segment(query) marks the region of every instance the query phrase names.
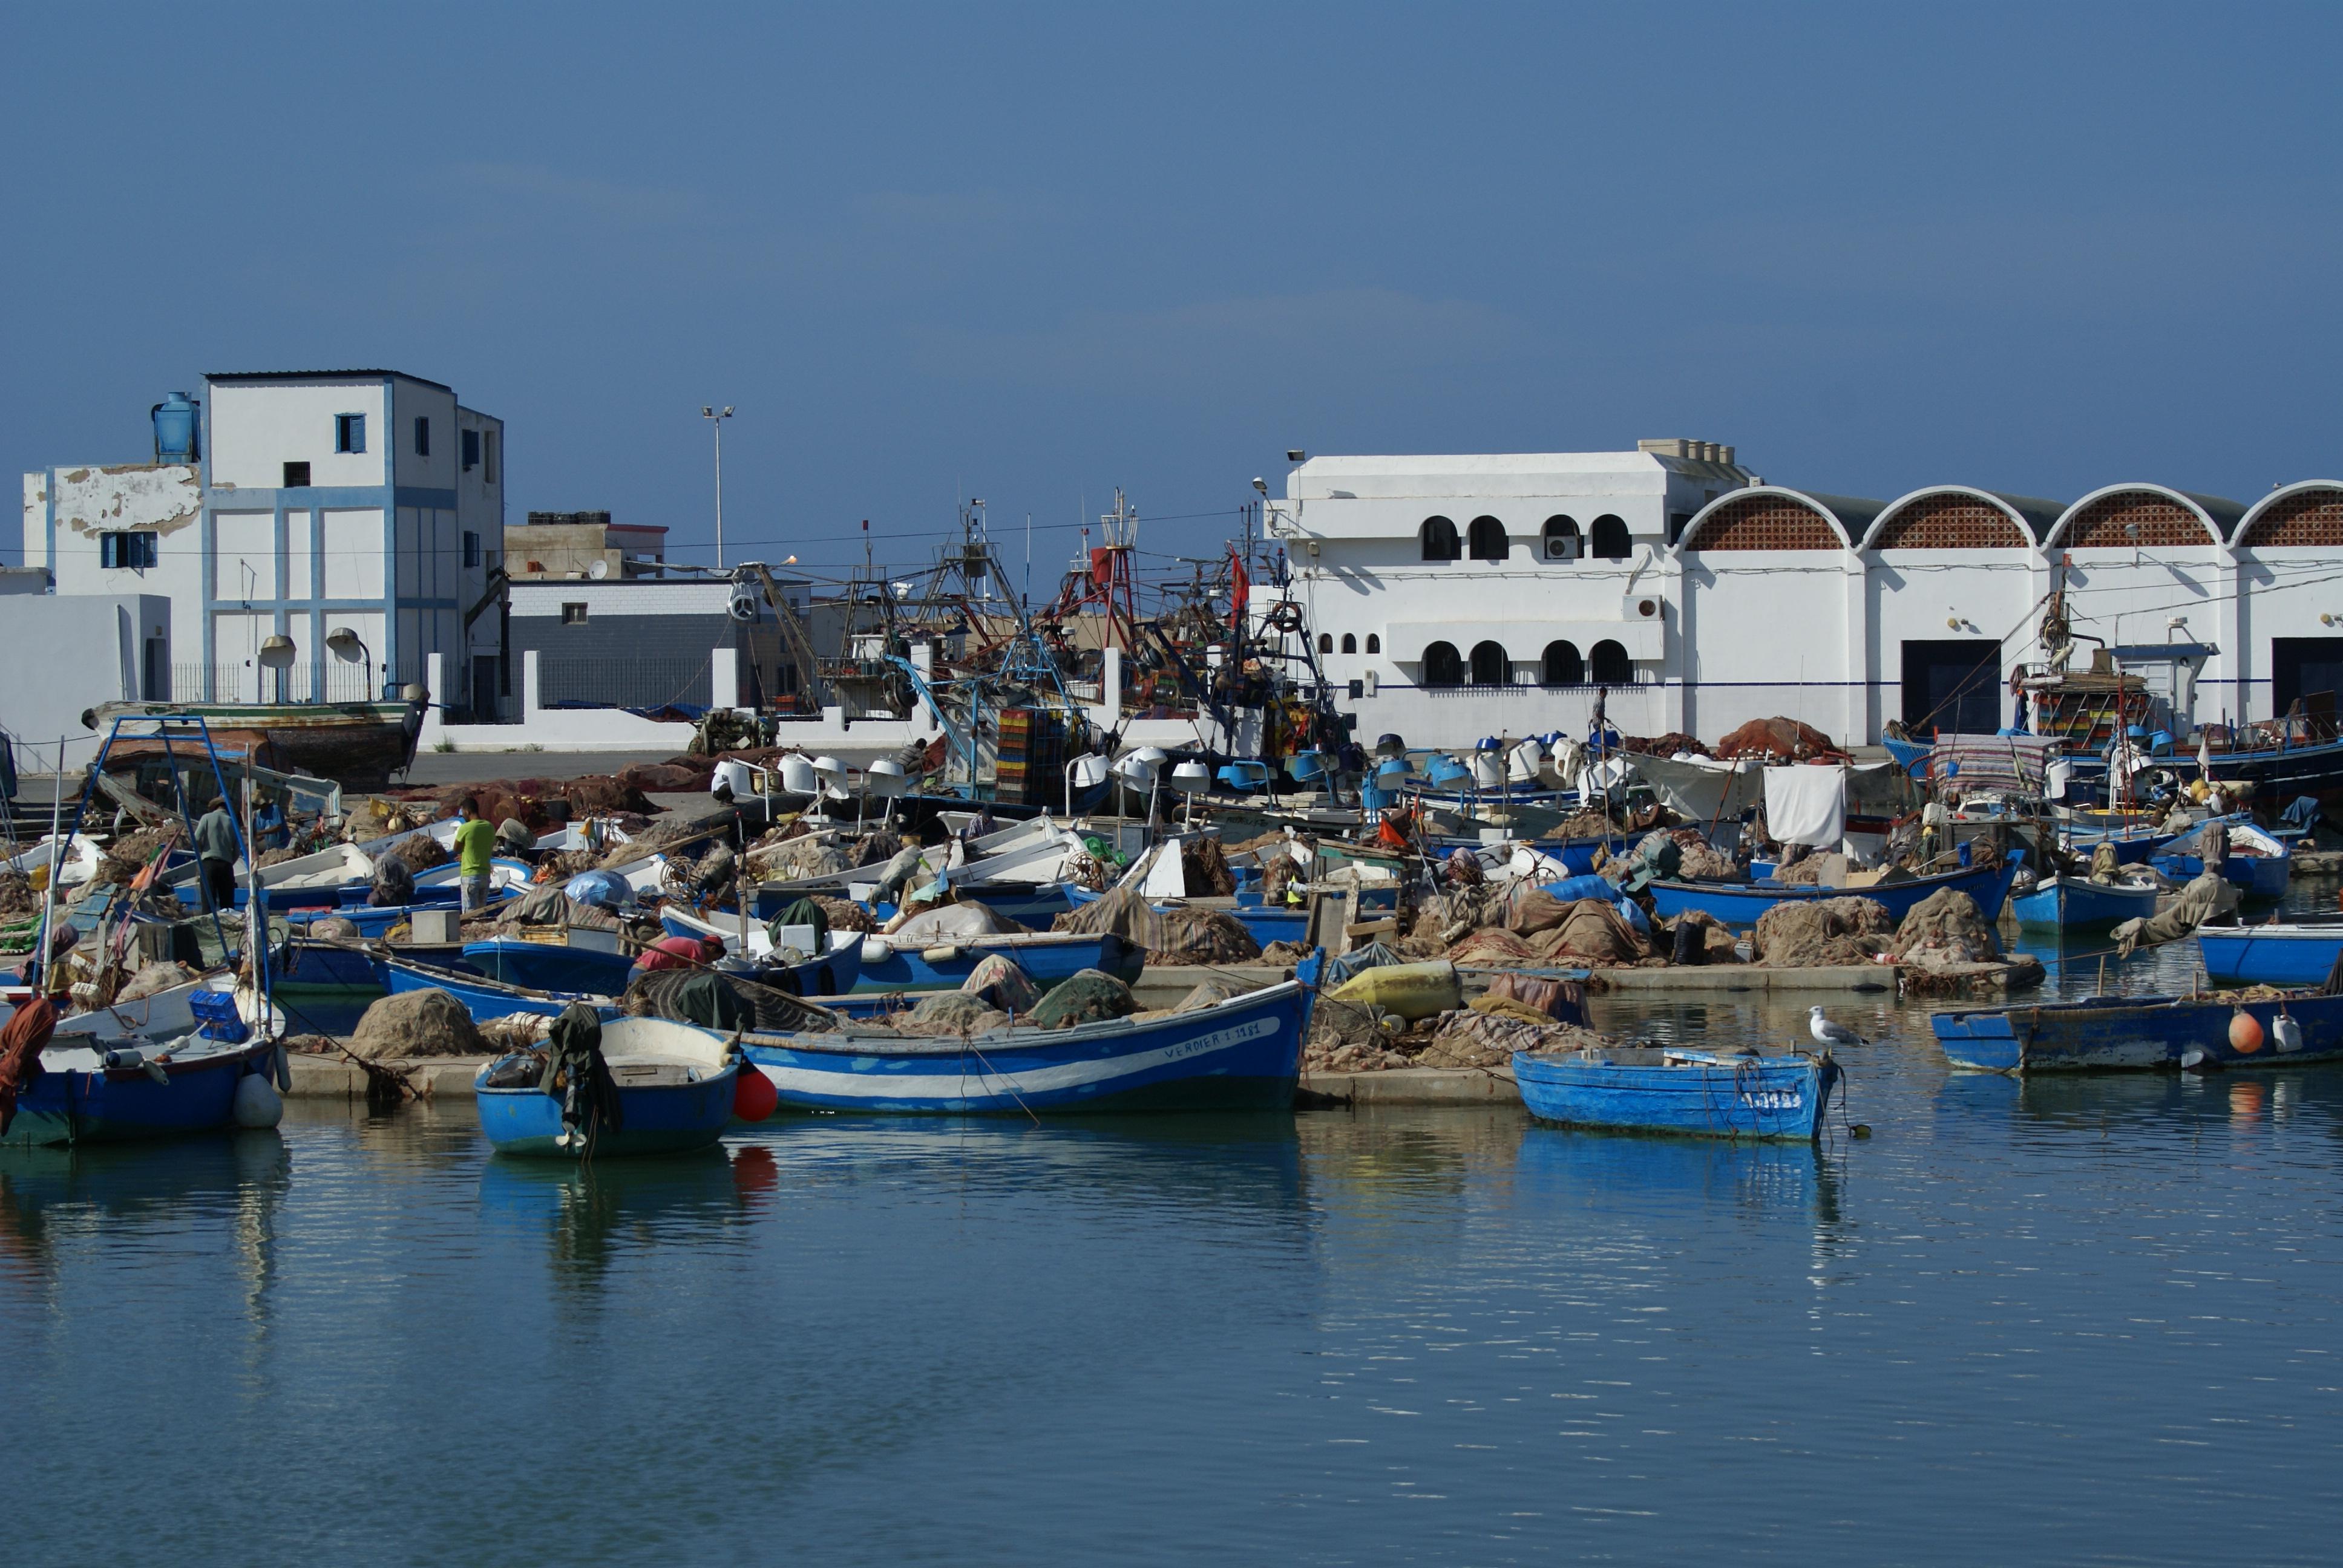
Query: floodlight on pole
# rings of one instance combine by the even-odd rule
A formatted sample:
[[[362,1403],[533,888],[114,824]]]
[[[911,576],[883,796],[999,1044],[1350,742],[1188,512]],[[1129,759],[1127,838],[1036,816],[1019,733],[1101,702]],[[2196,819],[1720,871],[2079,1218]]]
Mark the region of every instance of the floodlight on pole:
[[[703,406],[701,411],[703,418],[710,422],[715,433],[714,453],[716,545],[716,567],[720,571],[724,565],[723,538],[723,490],[721,468],[721,423],[734,416],[733,406],[725,406],[719,412],[712,406]]]

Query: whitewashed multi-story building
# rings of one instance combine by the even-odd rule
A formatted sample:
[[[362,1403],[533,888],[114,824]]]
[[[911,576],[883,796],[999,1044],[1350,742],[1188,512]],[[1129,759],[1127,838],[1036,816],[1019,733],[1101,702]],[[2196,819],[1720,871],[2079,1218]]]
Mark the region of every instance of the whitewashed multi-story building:
[[[1599,692],[1612,721],[1628,733],[1686,732],[1712,740],[1750,719],[1785,714],[1853,742],[1874,741],[1887,720],[1971,730],[2009,721],[2008,676],[2043,656],[2035,637],[2046,596],[2060,590],[2077,632],[2121,649],[2168,697],[2181,724],[2268,718],[2343,681],[2343,481],[2312,480],[2280,487],[2251,506],[2146,482],[2109,485],[2067,505],[1952,484],[1923,487],[1888,502],[1769,485],[1713,443],[1645,440],[1636,452],[1433,457],[1320,457],[1300,464],[1267,510],[1268,533],[1286,549],[1320,662],[1364,737],[1398,732],[1413,744],[1458,747],[1485,736],[1584,730]]]
[[[429,656],[439,653],[450,689],[432,700],[486,719],[498,715],[509,694],[499,618],[484,600],[504,534],[505,455],[503,421],[462,406],[451,387],[393,370],[213,374],[200,400],[176,398],[157,407],[155,462],[53,467],[24,477],[23,544],[25,565],[48,568],[57,595],[156,593],[170,599],[169,663],[150,662],[144,696],[186,701],[380,698],[425,678]],[[257,662],[262,643],[274,635],[292,639],[295,662],[280,673]],[[327,638],[344,628],[356,636],[357,658],[337,657]]]

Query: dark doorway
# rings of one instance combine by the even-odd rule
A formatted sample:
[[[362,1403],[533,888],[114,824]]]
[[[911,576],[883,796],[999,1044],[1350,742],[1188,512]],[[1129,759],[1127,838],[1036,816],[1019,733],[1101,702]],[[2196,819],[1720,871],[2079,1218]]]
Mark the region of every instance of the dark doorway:
[[[2271,644],[2271,671],[2275,716],[2285,716],[2297,699],[2318,693],[2343,693],[2343,637],[2274,638]]]
[[[498,700],[499,681],[498,660],[496,656],[474,654],[472,664],[471,723],[492,723],[499,721]]]
[[[2000,644],[1991,639],[1906,640],[1903,643],[1902,722],[1916,738],[1934,732],[1992,735],[2003,727]]]

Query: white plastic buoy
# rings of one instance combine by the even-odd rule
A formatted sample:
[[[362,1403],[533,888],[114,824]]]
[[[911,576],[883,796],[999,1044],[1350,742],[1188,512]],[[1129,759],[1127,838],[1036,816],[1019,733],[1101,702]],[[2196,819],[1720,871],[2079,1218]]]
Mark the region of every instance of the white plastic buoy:
[[[892,956],[893,949],[882,938],[873,935],[863,938],[861,958],[865,965],[882,964]]]
[[[273,1129],[280,1123],[284,1107],[283,1099],[264,1073],[248,1073],[240,1079],[233,1097],[233,1114],[237,1126],[246,1129]]]
[[[2278,1052],[2282,1054],[2298,1052],[2304,1049],[2304,1040],[2300,1024],[2282,1010],[2272,1022],[2271,1032]]]

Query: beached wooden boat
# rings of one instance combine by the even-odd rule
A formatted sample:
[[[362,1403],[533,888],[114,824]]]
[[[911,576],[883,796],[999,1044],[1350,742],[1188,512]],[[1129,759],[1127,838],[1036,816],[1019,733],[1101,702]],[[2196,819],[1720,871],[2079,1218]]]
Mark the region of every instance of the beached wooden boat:
[[[2197,934],[2207,977],[2216,985],[2316,986],[2324,983],[2343,954],[2343,923],[2292,923],[2198,927]]]
[[[1513,1061],[1513,1074],[1527,1110],[1540,1121],[1576,1127],[1733,1139],[1811,1141],[1818,1137],[1825,1111],[1842,1073],[1834,1060],[1805,1056],[1738,1057],[1693,1050],[1622,1046],[1564,1053],[1516,1053]]]
[[[1188,1012],[1142,1019],[1130,1018],[1058,1030],[1011,1027],[969,1040],[858,1032],[747,1035],[741,1043],[749,1061],[773,1081],[782,1104],[805,1110],[933,1114],[1081,1114],[1113,1111],[1291,1110],[1314,993],[1315,964],[1305,962],[1293,980]]]
[[[1648,887],[1659,916],[1670,920],[1696,910],[1735,929],[1752,929],[1762,915],[1780,903],[1817,901],[1842,897],[1861,897],[1880,902],[1897,921],[1921,902],[1940,890],[1952,889],[1970,895],[1986,921],[1996,920],[2024,855],[2014,850],[2000,867],[1967,869],[1870,886],[1835,888],[1760,881],[1745,883],[1654,880]]]
[[[104,734],[116,720],[204,719],[210,741],[224,751],[232,749],[250,756],[256,764],[287,773],[302,773],[334,780],[349,789],[380,789],[387,785],[390,774],[410,767],[424,713],[422,703],[177,703],[116,702],[97,706],[91,727]],[[111,749],[121,759],[161,751],[159,740],[126,739]]]
[[[2043,879],[2031,890],[2013,896],[2009,904],[2020,926],[2072,930],[2115,925],[2124,920],[2154,915],[2160,894],[2157,887],[2095,883],[2087,879],[2054,876]]]
[[[647,1018],[621,1018],[600,1024],[600,1051],[617,1088],[617,1125],[595,1127],[584,1139],[564,1139],[560,1098],[534,1084],[499,1087],[496,1080],[528,1064],[526,1058],[506,1057],[481,1069],[475,1081],[476,1104],[483,1131],[499,1154],[572,1160],[688,1152],[715,1144],[732,1117],[740,1055],[728,1038],[689,1025]]]
[[[2343,1058],[2343,998],[2313,994],[2275,1001],[2236,1002],[2217,997],[2103,998],[2029,1007],[1941,1011],[1931,1015],[1931,1026],[1939,1046],[1955,1067],[1997,1072],[2285,1066]],[[2291,1021],[2294,1044],[2290,1050],[2276,1025],[2282,1010]],[[2237,1026],[2239,1016],[2251,1019],[2254,1027]]]

